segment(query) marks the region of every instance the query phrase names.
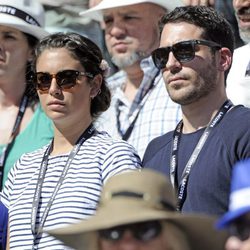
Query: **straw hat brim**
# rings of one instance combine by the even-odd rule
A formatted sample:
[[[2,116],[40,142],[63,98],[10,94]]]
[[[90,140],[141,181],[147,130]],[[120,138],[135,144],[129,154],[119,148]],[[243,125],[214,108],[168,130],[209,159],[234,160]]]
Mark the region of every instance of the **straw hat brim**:
[[[154,220],[165,220],[175,224],[180,227],[187,237],[192,250],[223,250],[225,241],[227,236],[226,232],[218,232],[214,230],[215,218],[193,215],[185,215],[175,212],[157,211],[150,209],[144,208],[141,210],[137,209],[132,211],[130,209],[128,214],[124,211],[118,212],[116,209],[112,210],[101,210],[88,220],[62,228],[50,231],[48,233],[64,242],[67,245],[76,249],[93,250],[98,250],[97,239],[97,231],[103,229],[133,223]]]

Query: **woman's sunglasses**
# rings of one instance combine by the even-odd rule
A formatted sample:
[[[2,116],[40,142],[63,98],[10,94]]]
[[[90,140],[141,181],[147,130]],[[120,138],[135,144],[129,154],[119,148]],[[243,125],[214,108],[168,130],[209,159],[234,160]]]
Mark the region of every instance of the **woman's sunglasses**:
[[[51,82],[54,77],[56,80],[57,85],[63,90],[67,90],[73,87],[77,84],[77,78],[80,76],[86,76],[93,79],[93,75],[89,73],[77,71],[78,70],[63,70],[55,74],[51,74],[46,72],[37,72],[32,75],[32,81],[34,82],[35,86],[38,90],[44,91],[48,91],[51,85]]]
[[[149,241],[155,238],[160,235],[162,231],[162,227],[160,222],[158,221],[149,221],[147,222],[137,223],[115,227],[108,229],[100,230],[99,233],[100,238],[111,241],[119,241],[127,230],[133,235],[133,237],[140,241],[145,242]]]
[[[172,52],[175,57],[179,62],[184,63],[190,61],[195,57],[196,45],[203,45],[208,46],[214,48],[218,50],[221,49],[221,46],[215,42],[203,40],[188,40],[190,41],[185,41],[179,42],[175,44],[172,46],[166,47],[162,47],[157,49],[152,52],[152,56],[154,63],[157,68],[161,69],[165,68],[168,61],[170,51],[171,52],[172,50]]]

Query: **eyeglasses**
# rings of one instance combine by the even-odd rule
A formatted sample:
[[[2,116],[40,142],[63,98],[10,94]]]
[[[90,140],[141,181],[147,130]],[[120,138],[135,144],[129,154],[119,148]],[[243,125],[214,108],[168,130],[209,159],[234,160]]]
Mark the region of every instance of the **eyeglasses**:
[[[51,85],[51,82],[54,77],[56,80],[57,85],[63,90],[67,90],[75,86],[77,83],[76,81],[79,76],[86,76],[93,79],[93,75],[89,73],[76,71],[77,70],[62,70],[55,74],[51,74],[46,72],[37,72],[32,75],[32,80],[34,83],[36,88],[42,91],[48,91]]]
[[[152,56],[154,63],[157,68],[161,69],[165,68],[166,65],[169,57],[169,53],[172,51],[175,57],[179,62],[184,63],[192,60],[195,56],[196,45],[203,45],[208,46],[214,48],[218,50],[221,49],[221,46],[215,42],[203,40],[188,40],[190,41],[185,41],[179,42],[175,44],[172,46],[166,47],[162,47],[157,49],[152,52]]]
[[[235,236],[241,240],[242,241],[244,241],[250,238],[250,220],[245,218],[246,217],[242,217],[237,220],[230,225],[229,230],[230,234]]]
[[[162,231],[162,227],[160,222],[158,221],[147,221],[149,222],[145,222],[132,224],[121,226],[115,227],[108,229],[100,230],[99,232],[99,236],[104,239],[111,241],[119,241],[123,236],[126,230],[130,231],[132,233],[133,237],[140,241],[145,242],[149,241],[159,236]]]

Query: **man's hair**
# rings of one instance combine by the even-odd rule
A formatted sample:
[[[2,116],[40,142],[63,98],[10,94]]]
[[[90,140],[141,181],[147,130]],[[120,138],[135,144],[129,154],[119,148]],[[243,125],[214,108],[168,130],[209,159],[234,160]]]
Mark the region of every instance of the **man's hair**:
[[[212,8],[204,6],[185,6],[183,7],[176,7],[173,11],[168,13],[163,16],[160,22],[160,29],[161,33],[165,24],[170,23],[176,23],[185,22],[199,27],[203,29],[203,33],[202,35],[204,39],[215,42],[219,44],[223,47],[228,48],[233,55],[234,45],[234,35],[231,26],[227,20],[220,14]]]

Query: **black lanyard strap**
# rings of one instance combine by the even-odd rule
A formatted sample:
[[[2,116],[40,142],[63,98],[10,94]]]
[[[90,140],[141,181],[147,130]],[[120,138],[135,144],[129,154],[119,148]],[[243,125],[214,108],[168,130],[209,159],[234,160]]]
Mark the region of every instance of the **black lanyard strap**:
[[[177,210],[180,211],[186,198],[188,180],[189,178],[190,172],[198,157],[200,152],[202,149],[205,143],[213,128],[221,121],[224,116],[230,109],[233,105],[231,101],[227,100],[222,106],[214,117],[207,126],[191,155],[184,169],[182,174],[181,179],[179,186],[178,185],[177,177],[178,157],[179,144],[180,142],[183,125],[183,121],[179,122],[174,132],[173,136],[172,149],[170,163],[170,179],[173,186],[177,192]]]
[[[59,179],[48,203],[46,206],[40,222],[38,226],[36,228],[36,222],[39,204],[39,203],[41,196],[42,188],[47,168],[49,156],[52,150],[53,146],[53,140],[47,149],[46,150],[44,154],[39,173],[38,179],[35,191],[32,205],[31,222],[31,227],[32,233],[34,237],[34,242],[38,235],[42,233],[42,230],[48,214],[54,200],[58,191],[60,188],[65,178],[68,171],[70,165],[72,161],[78,152],[82,144],[88,139],[95,133],[95,129],[92,123],[82,134],[77,141],[70,153],[66,162],[65,166]]]
[[[157,71],[156,75],[154,77],[151,82],[151,83],[142,100],[139,104],[136,111],[132,116],[130,120],[131,121],[132,121],[124,134],[121,129],[120,116],[120,110],[119,106],[123,103],[119,100],[116,105],[116,117],[118,133],[120,134],[123,140],[127,141],[129,138],[132,132],[136,121],[138,117],[140,112],[145,104],[151,93],[154,87],[157,83],[158,82],[155,82],[156,77],[159,75],[160,71]]]
[[[27,106],[28,104],[28,97],[25,95],[24,95],[21,100],[21,102],[19,106],[19,110],[13,127],[9,140],[9,141],[4,147],[0,156],[0,191],[2,188],[3,179],[4,167],[5,163],[8,155],[13,144],[16,136],[17,136],[20,126],[22,120]]]

